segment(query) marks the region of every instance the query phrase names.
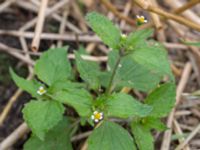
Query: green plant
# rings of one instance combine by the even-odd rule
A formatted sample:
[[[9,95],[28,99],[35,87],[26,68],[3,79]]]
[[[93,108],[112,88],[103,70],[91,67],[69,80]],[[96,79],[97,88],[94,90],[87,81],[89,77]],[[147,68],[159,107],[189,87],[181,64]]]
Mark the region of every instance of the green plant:
[[[32,95],[33,99],[22,109],[24,119],[32,131],[32,135],[29,140],[25,143],[24,150],[52,150],[56,149],[63,150],[68,150],[73,149],[70,140],[71,132],[79,127],[79,121],[83,125],[87,125],[88,123],[92,126],[96,126],[94,130],[87,140],[88,146],[88,150],[95,150],[99,149],[108,150],[137,150],[154,150],[153,137],[150,130],[155,129],[162,131],[166,129],[165,125],[161,122],[160,118],[164,117],[169,113],[175,102],[175,87],[173,75],[172,75],[166,52],[162,45],[152,40],[148,41],[147,38],[152,34],[152,30],[138,30],[126,36],[121,33],[119,29],[115,26],[105,17],[96,13],[91,13],[85,16],[90,26],[102,40],[105,44],[111,48],[108,58],[107,69],[102,71],[98,63],[83,60],[79,52],[75,52],[75,63],[82,82],[77,82],[75,78],[75,74],[72,70],[70,63],[66,58],[67,54],[66,47],[53,49],[44,52],[35,65],[34,72],[37,78],[28,81],[18,76],[10,69],[11,74],[13,79],[18,86]],[[129,87],[149,94],[142,103],[132,96],[128,94],[120,92],[123,87]],[[131,134],[121,126],[114,122],[111,118],[116,118],[123,119],[130,128]],[[78,114],[71,116],[64,114],[71,106]],[[159,84],[164,76],[168,76],[169,80],[167,83]]]

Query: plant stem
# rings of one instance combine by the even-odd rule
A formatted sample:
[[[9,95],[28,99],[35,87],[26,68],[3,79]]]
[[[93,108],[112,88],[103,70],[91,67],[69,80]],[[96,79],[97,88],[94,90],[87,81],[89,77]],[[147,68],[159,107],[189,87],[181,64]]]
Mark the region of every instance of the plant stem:
[[[121,49],[119,52],[119,57],[117,59],[115,66],[114,66],[112,74],[109,82],[108,87],[106,91],[106,95],[110,93],[112,90],[112,86],[116,72],[120,63],[121,59],[122,55],[123,57],[123,52]]]

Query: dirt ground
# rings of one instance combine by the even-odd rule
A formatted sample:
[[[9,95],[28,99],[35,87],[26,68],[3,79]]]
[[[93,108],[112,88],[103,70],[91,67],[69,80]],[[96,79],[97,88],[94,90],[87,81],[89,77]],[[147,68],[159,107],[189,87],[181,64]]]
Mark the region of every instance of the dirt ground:
[[[96,11],[107,16],[120,27],[123,32],[127,34],[136,29],[135,20],[137,15],[144,15],[149,22],[140,28],[154,28],[155,32],[153,38],[163,44],[168,52],[172,70],[176,78],[177,88],[177,100],[178,104],[174,112],[169,115],[170,121],[167,117],[164,121],[172,128],[172,136],[166,136],[167,132],[163,133],[155,132],[156,150],[174,150],[177,146],[186,145],[183,150],[200,150],[200,57],[200,50],[198,47],[185,45],[181,42],[183,40],[192,42],[196,42],[200,41],[200,5],[200,1],[194,0],[179,0],[175,1],[171,0],[148,0],[147,4],[151,3],[150,7],[144,8],[139,7],[137,1],[133,0],[75,0],[49,0],[45,20],[38,52],[33,53],[31,50],[31,45],[37,21],[33,21],[37,16],[40,4],[40,0],[0,0],[0,142],[5,142],[20,126],[23,122],[21,111],[25,103],[29,101],[30,97],[26,92],[17,92],[18,89],[11,79],[8,69],[11,67],[15,69],[17,73],[24,77],[28,76],[32,69],[31,62],[37,59],[41,52],[49,48],[68,44],[70,49],[69,53],[83,45],[89,53],[93,56],[95,61],[100,61],[104,64],[109,50],[106,46],[102,44],[98,38],[93,38],[94,34],[87,25],[84,17],[88,11]],[[30,133],[27,131],[19,137],[14,138],[7,146],[13,150],[20,150]],[[73,143],[75,149],[79,150],[86,137],[84,137]],[[82,128],[79,133],[83,134],[86,129]],[[134,94],[141,96],[143,94],[133,91]],[[164,10],[164,14],[156,9]],[[30,22],[34,23],[29,27]]]

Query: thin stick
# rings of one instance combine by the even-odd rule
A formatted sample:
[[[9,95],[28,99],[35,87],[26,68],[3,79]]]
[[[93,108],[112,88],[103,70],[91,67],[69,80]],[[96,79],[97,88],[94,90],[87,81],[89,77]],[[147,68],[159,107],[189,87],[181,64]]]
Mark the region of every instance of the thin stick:
[[[190,20],[196,23],[196,24],[200,24],[200,19],[198,15],[191,10],[188,10],[184,12],[183,11],[181,15],[188,19],[189,20]],[[177,10],[176,8],[182,8],[180,7],[183,6],[182,2],[180,1],[169,0],[165,0],[166,3],[175,10],[175,12],[171,11],[173,12],[171,13],[178,14],[180,13],[176,13],[176,9]],[[188,4],[187,2],[186,4]],[[178,10],[179,12],[179,9]]]
[[[171,12],[176,14],[180,14],[190,8],[198,3],[200,3],[196,1],[200,1],[198,0],[190,0],[189,2],[182,6],[171,11]],[[139,27],[141,29],[148,28],[153,26],[153,22],[149,22],[149,23],[143,25]],[[195,3],[192,2],[194,1],[195,1]],[[188,3],[190,3],[191,1],[191,4]]]
[[[108,9],[115,15],[121,19],[125,20],[127,23],[133,26],[135,25],[135,21],[132,19],[121,14],[108,0],[100,0],[103,5]]]
[[[18,52],[17,51],[19,50],[11,47],[8,47],[8,46],[1,43],[0,44],[0,51],[3,51],[9,54],[10,54],[15,57],[28,64],[32,66],[34,65],[34,61],[25,57],[23,56],[25,55],[23,55]]]
[[[22,0],[18,0],[16,4],[21,7],[25,9],[30,11],[30,10],[34,12],[38,12],[38,8],[36,6],[40,7],[38,6],[40,6],[40,2],[36,0],[32,0],[30,1],[34,3],[34,6],[32,3]],[[51,15],[52,15],[53,19],[55,19],[57,21],[62,22],[62,17],[55,12],[57,10],[53,9],[54,8],[59,9],[55,7],[57,6],[62,7],[64,5],[69,2],[69,0],[65,1],[67,0],[64,1],[61,1],[53,6],[52,8],[47,8],[46,10],[47,10],[46,16]],[[65,26],[68,27],[68,28],[76,33],[81,33],[81,29],[80,31],[76,26],[71,23],[67,21],[66,22]],[[34,23],[32,23],[32,27],[37,21],[37,19],[35,20],[34,18],[31,22],[34,20]],[[27,29],[31,27],[29,26],[25,28],[25,27],[23,28]],[[53,10],[54,12],[52,12]]]
[[[22,90],[18,89],[10,99],[5,107],[0,115],[0,127],[2,125],[5,119],[11,108],[13,104],[22,93]]]
[[[92,133],[92,131],[89,131],[82,133],[78,135],[76,135],[71,138],[71,142],[77,141],[87,137]]]
[[[200,130],[200,123],[190,134],[184,142],[182,142],[179,146],[178,144],[178,148],[177,146],[175,150],[182,150],[188,143]]]
[[[4,108],[1,114],[0,115],[0,127],[2,125],[4,121],[11,109],[11,108],[18,98],[22,93],[22,90],[20,89],[19,88],[9,100],[7,104]],[[31,74],[29,74],[27,78],[27,80],[30,80],[31,79],[33,75]]]
[[[156,13],[157,14],[164,17],[165,18],[170,19],[177,22],[181,24],[189,27],[194,29],[198,31],[200,31],[200,26],[197,24],[184,18],[184,17],[179,16],[172,13],[167,12],[159,8],[149,4],[147,1],[143,0],[134,0],[135,3],[139,6],[145,10]]]
[[[65,31],[65,24],[66,24],[67,17],[69,12],[68,10],[66,10],[63,12],[63,17],[61,23],[60,23],[59,34],[64,34]],[[58,40],[57,47],[61,47],[62,46],[62,41],[61,40]],[[67,9],[67,8],[66,8]]]
[[[164,42],[162,43],[166,48],[170,49],[174,49],[187,50],[189,49],[188,46],[184,45],[185,44],[173,43]]]
[[[81,55],[81,57],[85,60],[99,62],[106,62],[108,58],[107,56],[93,56],[85,55]],[[9,48],[9,51],[12,53],[28,53],[28,54],[36,56],[39,56],[43,53],[37,52],[38,53],[32,52],[24,52],[24,51],[12,48]],[[73,54],[68,54],[68,58],[71,59],[75,59],[75,55]],[[0,47],[1,49],[1,45]],[[33,63],[34,65],[34,62]]]
[[[0,143],[0,150],[7,150],[9,148],[15,143],[22,137],[24,137],[22,136],[30,131],[30,130],[27,125],[26,123],[23,123],[14,131],[5,139]]]
[[[83,15],[78,6],[76,1],[72,1],[71,5],[73,9],[74,13],[72,13],[77,20],[79,20],[79,25],[83,32],[88,32],[88,29]]]
[[[159,17],[156,13],[152,13],[152,11],[150,14],[152,18],[152,20],[157,30],[163,29],[161,28],[163,27]],[[154,0],[148,0],[150,4],[151,3],[153,5],[155,5],[157,7],[158,6],[156,1]]]
[[[177,105],[180,101],[181,95],[186,85],[190,74],[192,69],[192,66],[189,62],[185,65],[182,76],[179,82],[176,92],[177,93],[176,98],[176,102],[175,106],[177,106]],[[166,150],[170,149],[169,146],[170,148],[170,143],[171,139],[172,129],[168,129],[170,130],[165,131],[163,138],[163,141],[161,146],[161,150]],[[170,128],[172,127],[173,120],[175,112],[175,107],[174,107],[169,115],[167,122],[167,127]]]
[[[175,129],[176,134],[183,135],[183,133],[178,122],[174,119],[173,121],[174,127],[174,131]],[[183,137],[179,138],[179,143],[182,143],[185,139],[186,138]],[[190,150],[189,146],[188,145],[184,148],[182,149],[184,150]]]
[[[25,57],[30,60],[31,60],[30,54],[28,52],[28,47],[26,41],[24,37],[20,37],[19,39],[23,50],[25,54]],[[28,67],[29,73],[33,73],[33,69],[32,66],[28,65]]]
[[[51,33],[42,33],[40,38],[42,39],[49,40],[55,40],[72,41],[76,41],[78,36],[79,41],[82,42],[101,42],[101,40],[95,35],[85,35],[69,34],[71,33],[60,35],[61,34]],[[19,37],[20,36],[31,39],[32,38],[34,37],[34,33],[32,32],[27,32],[17,31],[13,30],[15,31],[10,30],[6,31],[4,30],[0,30],[0,35],[10,35]]]
[[[131,3],[130,1],[126,3],[124,10],[123,15],[127,17],[130,11],[131,11],[131,6],[132,8]],[[125,20],[121,20],[120,24],[120,28],[124,28],[125,26],[126,21]]]
[[[32,51],[38,51],[39,46],[40,42],[40,38],[44,23],[45,17],[45,13],[48,2],[48,0],[42,0],[41,2],[41,6],[38,14],[38,18],[35,30],[35,32],[34,39],[33,37],[31,48],[32,46]]]
[[[5,9],[9,7],[10,5],[16,1],[17,0],[7,0],[3,2],[0,6],[0,13]]]
[[[179,14],[194,6],[199,3],[200,3],[200,0],[191,0],[189,1],[185,4],[182,6],[178,8],[173,11],[172,12],[176,14]]]
[[[106,62],[108,58],[106,57],[108,56],[101,56],[97,57],[84,55],[81,55],[82,58],[86,60],[93,61],[102,62]],[[74,59],[75,57],[75,55],[73,54],[69,54],[68,57],[70,59]]]

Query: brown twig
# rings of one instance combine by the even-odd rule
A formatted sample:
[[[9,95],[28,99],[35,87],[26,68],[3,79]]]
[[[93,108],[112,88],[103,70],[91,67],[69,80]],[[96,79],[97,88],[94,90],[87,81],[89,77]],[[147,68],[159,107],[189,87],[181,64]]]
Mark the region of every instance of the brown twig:
[[[9,148],[20,139],[24,135],[30,131],[26,123],[23,123],[14,131],[5,139],[0,143],[0,150],[7,150]]]
[[[55,40],[72,41],[76,41],[77,39],[77,35],[80,42],[101,42],[100,38],[95,35],[87,35],[79,34],[81,35],[66,33],[62,35],[54,33],[42,33],[41,35],[41,39],[51,40]],[[25,32],[13,30],[4,31],[6,30],[0,30],[0,35],[10,35],[19,37],[20,36],[31,39],[32,38],[34,37],[34,32]]]
[[[124,8],[124,10],[123,15],[127,17],[131,9],[132,4],[131,4],[130,0],[129,2],[127,2]],[[126,21],[125,20],[121,20],[120,24],[120,28],[124,28]]]
[[[10,5],[16,1],[17,0],[7,0],[3,2],[0,6],[0,13],[5,9],[9,7]]]
[[[181,95],[186,85],[190,74],[192,69],[192,66],[189,62],[185,65],[182,76],[179,82],[176,92],[176,102],[175,106],[177,106],[177,105],[180,101]],[[172,129],[167,129],[169,130],[165,131],[162,144],[161,146],[161,150],[168,150],[170,146],[171,137],[172,131]],[[169,115],[167,122],[167,127],[170,128],[172,127],[173,120],[175,112],[175,108],[174,107]]]
[[[57,21],[62,22],[62,18],[58,13],[57,15],[56,10],[60,8],[61,7],[63,7],[67,2],[68,4],[69,0],[64,0],[66,1],[61,1],[56,4],[51,8],[47,8],[46,11],[47,9],[46,17],[50,15],[52,15],[53,19],[55,19]],[[30,10],[34,12],[38,12],[38,8],[36,8],[40,6],[40,2],[37,0],[31,0],[32,3],[22,0],[18,0],[16,4],[21,7],[25,9],[30,11]],[[66,21],[66,22],[65,26],[68,27],[68,28],[76,33],[81,33],[81,30],[79,29],[74,25],[70,22]],[[33,20],[34,20],[34,23],[32,23],[32,26],[35,24],[37,19],[35,19],[34,18],[31,22],[33,22]],[[29,26],[24,29],[27,29],[31,27],[31,26]]]
[[[133,0],[135,3],[143,9],[148,11],[153,12],[161,16],[162,16],[167,19],[170,19],[179,23],[186,26],[194,29],[198,31],[200,31],[200,26],[197,24],[191,21],[187,20],[186,19],[182,17],[169,12],[167,12],[163,10],[148,3],[147,1],[143,0]]]
[[[80,140],[89,136],[92,132],[93,131],[88,131],[74,136],[71,138],[71,142],[73,142],[79,140]]]
[[[45,16],[45,12],[48,4],[48,0],[42,0],[41,3],[40,8],[38,13],[38,17],[37,24],[36,24],[34,37],[32,41],[31,48],[32,46],[32,51],[38,51],[39,46],[40,42],[40,38],[41,34],[44,24]]]
[[[3,51],[7,53],[12,55],[13,56],[26,63],[29,65],[33,66],[34,65],[34,61],[30,59],[28,59],[27,57],[23,57],[25,56],[23,55],[18,52],[17,51],[19,50],[11,47],[8,47],[8,46],[1,43],[0,44],[0,51]]]
[[[191,0],[189,1],[185,4],[178,8],[172,11],[172,12],[176,14],[180,14],[185,11],[199,3],[200,3],[200,0]]]
[[[160,20],[160,17],[155,13],[150,12],[150,14],[152,18],[152,20],[157,30],[159,30],[163,28],[162,24]],[[148,0],[149,3],[157,7],[158,6],[156,1],[154,0]]]
[[[0,127],[2,125],[6,117],[9,112],[9,111],[11,108],[13,104],[22,93],[22,90],[18,89],[10,99],[7,104],[4,108],[0,115]]]
[[[88,32],[88,31],[84,17],[82,13],[79,8],[79,6],[78,6],[76,1],[72,1],[71,5],[73,9],[74,13],[73,14],[76,19],[80,21],[78,22],[80,27],[81,28],[83,32]]]
[[[5,107],[4,108],[0,115],[0,127],[2,125],[4,121],[11,109],[11,108],[18,98],[22,93],[22,90],[20,89],[19,88],[9,100]],[[29,74],[28,78],[27,76],[27,80],[30,80],[32,78],[32,74]]]
[[[187,11],[181,12],[181,15],[188,19],[189,20],[190,20],[197,24],[200,24],[200,19],[198,15],[191,10],[190,9],[189,11],[187,6]],[[181,1],[167,0],[164,1],[170,6],[170,7],[174,9],[175,10],[171,12],[175,14],[180,14],[179,10],[180,7],[181,9],[183,5]],[[187,3],[185,4],[187,5],[189,3],[191,3],[189,2]],[[177,7],[178,9],[176,9]]]
[[[188,143],[200,130],[200,123],[190,134],[185,141],[181,143],[181,144],[177,146],[175,150],[182,150]]]
[[[176,134],[181,135],[183,135],[183,133],[181,129],[179,124],[175,118],[173,121],[174,127],[174,131],[175,129]],[[179,143],[182,143],[185,139],[186,138],[183,137],[179,138]],[[190,150],[189,146],[187,145],[182,149],[185,150]]]
[[[100,0],[101,3],[115,15],[119,18],[124,20],[129,24],[133,26],[135,26],[135,21],[134,20],[130,18],[125,16],[118,11],[108,0]]]
[[[63,17],[61,23],[60,22],[59,34],[64,34],[65,30],[65,26],[67,18],[69,11],[67,8],[66,9],[63,13]],[[60,40],[58,40],[57,45],[57,47],[61,47],[62,45],[62,41]]]

